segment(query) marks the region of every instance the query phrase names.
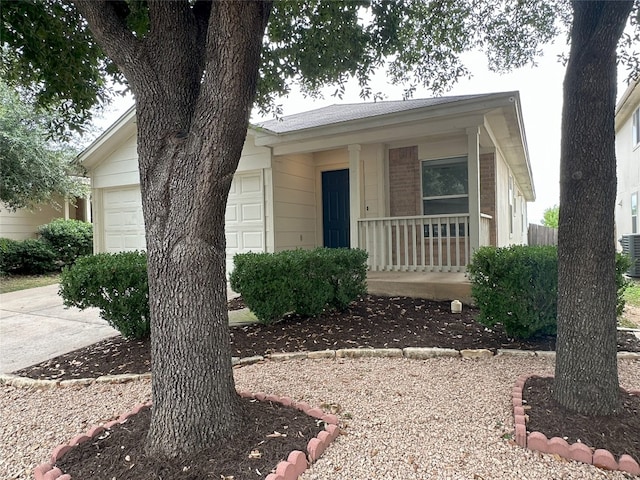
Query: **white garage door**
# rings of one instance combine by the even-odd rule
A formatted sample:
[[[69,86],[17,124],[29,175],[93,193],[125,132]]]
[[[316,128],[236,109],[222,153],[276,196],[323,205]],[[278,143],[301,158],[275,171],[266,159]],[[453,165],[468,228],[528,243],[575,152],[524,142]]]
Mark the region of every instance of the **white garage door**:
[[[225,221],[227,273],[231,271],[233,266],[233,256],[237,253],[265,251],[264,193],[262,171],[236,174],[231,186],[226,209]],[[146,249],[144,224],[139,186],[105,190],[103,195],[104,215],[104,248],[106,252],[114,252]]]
[[[225,222],[227,266],[227,275],[231,272],[233,265],[233,257],[236,253],[261,252],[265,252],[265,245],[264,194],[262,171],[255,171],[246,173],[236,174],[231,186],[226,209]]]
[[[103,194],[104,216],[104,250],[111,253],[122,251],[146,250],[144,222],[143,217],[140,190],[138,186],[118,189],[106,189]]]

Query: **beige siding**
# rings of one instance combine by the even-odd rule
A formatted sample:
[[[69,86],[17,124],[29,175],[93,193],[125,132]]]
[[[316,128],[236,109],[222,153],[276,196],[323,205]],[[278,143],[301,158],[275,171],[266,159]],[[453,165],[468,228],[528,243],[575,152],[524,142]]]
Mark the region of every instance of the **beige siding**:
[[[364,201],[363,216],[366,218],[375,218],[385,216],[384,201],[384,161],[385,149],[383,144],[373,144],[371,145],[363,145],[360,154],[363,171],[363,195]]]
[[[0,211],[0,237],[16,240],[23,240],[29,238],[35,238],[39,226],[46,224],[57,218],[64,218],[64,213],[63,209],[57,210],[47,205],[33,211],[25,209],[20,209],[15,212],[11,212],[3,207]]]
[[[497,246],[506,246],[514,244],[523,244],[527,242],[527,205],[524,199],[521,189],[514,178],[514,193],[512,219],[513,225],[513,232],[510,231],[509,194],[509,175],[513,176],[508,166],[498,151],[496,154],[496,216],[497,238]]]
[[[77,198],[74,206],[71,202],[66,202],[60,197],[55,199],[57,206],[51,205],[42,205],[32,211],[27,209],[19,209],[13,212],[5,208],[0,209],[0,238],[8,238],[16,240],[21,240],[29,238],[36,238],[38,227],[46,224],[57,218],[64,218],[85,221],[90,221],[86,203],[88,199]]]
[[[136,137],[134,134],[124,142],[93,170],[92,174],[93,188],[102,188],[119,187],[125,185],[135,185],[139,183],[138,162]]]
[[[467,156],[467,137],[464,135],[458,135],[454,136],[450,136],[439,139],[435,138],[427,141],[420,141],[418,144],[418,155],[420,160],[431,160],[463,156]]]
[[[236,171],[239,172],[269,168],[271,165],[271,152],[269,148],[265,147],[256,147],[254,143],[254,136],[249,132],[245,141],[238,167]]]
[[[273,251],[301,248],[312,248],[317,245],[316,236],[316,206],[315,173],[312,154],[303,154],[301,155],[289,155],[273,158],[272,163],[273,191],[273,218],[274,242]]]

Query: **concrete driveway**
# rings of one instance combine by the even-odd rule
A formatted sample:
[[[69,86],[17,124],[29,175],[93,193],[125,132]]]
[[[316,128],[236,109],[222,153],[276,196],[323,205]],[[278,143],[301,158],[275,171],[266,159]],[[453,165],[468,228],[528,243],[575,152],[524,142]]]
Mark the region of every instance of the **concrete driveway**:
[[[98,309],[88,309],[81,311],[76,308],[64,308],[61,297],[57,296],[58,284],[9,293],[0,294],[0,373],[8,373],[46,360],[116,335],[119,333],[100,318]]]
[[[116,330],[110,327],[107,322],[99,318],[99,309],[91,308],[82,311],[74,307],[68,308],[63,306],[62,298],[58,294],[58,284],[15,292],[0,294],[0,373],[9,373],[47,360],[119,334]],[[256,322],[256,317],[247,309],[228,312],[230,325],[242,325]],[[228,299],[238,295],[228,289]]]

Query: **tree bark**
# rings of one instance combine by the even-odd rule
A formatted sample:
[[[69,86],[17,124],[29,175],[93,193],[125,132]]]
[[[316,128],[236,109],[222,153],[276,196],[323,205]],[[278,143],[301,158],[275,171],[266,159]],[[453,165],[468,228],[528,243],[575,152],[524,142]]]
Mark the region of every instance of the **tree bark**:
[[[573,1],[574,18],[571,33],[571,50],[564,83],[564,100],[562,122],[560,189],[561,193],[558,240],[558,326],[554,397],[563,407],[587,415],[613,415],[619,407],[619,387],[616,352],[616,310],[614,208],[616,193],[616,168],[614,119],[616,95],[616,47],[633,4],[632,0],[622,1]]]
[[[147,244],[151,319],[152,383],[153,411],[146,449],[151,456],[174,457],[199,451],[231,436],[244,419],[233,381],[226,301],[224,216],[229,188],[241,154],[256,87],[262,41],[272,2],[253,1],[209,2],[165,1],[149,3],[149,29],[144,38],[139,39],[126,30],[123,13],[111,3],[91,0],[75,0],[99,43],[124,73],[136,98],[140,179]]]

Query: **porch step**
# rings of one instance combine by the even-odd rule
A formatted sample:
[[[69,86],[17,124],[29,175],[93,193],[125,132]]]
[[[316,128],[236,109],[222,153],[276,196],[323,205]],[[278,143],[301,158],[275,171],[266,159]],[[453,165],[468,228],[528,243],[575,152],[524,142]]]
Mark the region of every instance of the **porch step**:
[[[367,277],[368,292],[375,295],[390,296],[404,296],[441,301],[450,301],[456,299],[467,305],[472,304],[471,291],[471,284],[464,273],[416,272],[368,272]]]

